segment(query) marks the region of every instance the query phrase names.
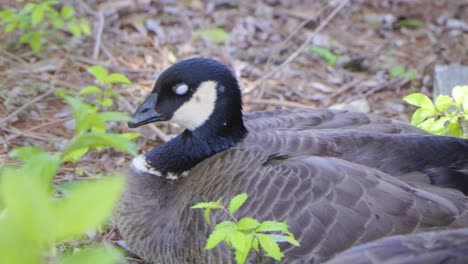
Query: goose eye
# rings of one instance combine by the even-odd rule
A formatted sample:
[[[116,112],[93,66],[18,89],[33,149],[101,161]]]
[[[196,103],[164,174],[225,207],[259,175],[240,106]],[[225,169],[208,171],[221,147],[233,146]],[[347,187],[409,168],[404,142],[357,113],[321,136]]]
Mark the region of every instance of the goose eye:
[[[173,87],[173,92],[178,95],[183,95],[187,93],[189,89],[187,85],[185,84],[179,84]]]

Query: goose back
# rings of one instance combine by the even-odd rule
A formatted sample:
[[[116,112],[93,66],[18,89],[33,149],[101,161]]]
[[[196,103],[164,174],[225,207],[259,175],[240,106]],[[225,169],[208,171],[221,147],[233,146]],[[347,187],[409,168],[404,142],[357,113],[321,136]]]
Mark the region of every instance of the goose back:
[[[172,181],[130,169],[127,188],[118,209],[117,224],[132,251],[150,263],[234,263],[232,252],[223,244],[210,251],[204,251],[205,242],[212,228],[206,224],[201,210],[189,209],[197,202],[224,198],[228,199],[241,192],[247,192],[250,198],[238,212],[238,216],[250,216],[260,220],[286,221],[300,243],[300,247],[282,246],[288,263],[319,263],[352,246],[390,235],[402,234],[433,227],[449,227],[468,226],[467,199],[461,192],[427,185],[434,182],[432,173],[443,167],[449,168],[441,178],[450,178],[452,171],[463,171],[468,160],[465,154],[468,147],[465,141],[442,137],[429,136],[420,130],[399,122],[357,113],[320,109],[299,109],[261,112],[245,115],[245,124],[249,132],[246,138],[234,147],[221,152],[199,163],[185,177]],[[412,173],[421,174],[425,180],[407,183],[393,176],[404,176]],[[215,214],[216,221],[226,220],[226,216]],[[450,155],[450,149],[455,149],[458,155]]]

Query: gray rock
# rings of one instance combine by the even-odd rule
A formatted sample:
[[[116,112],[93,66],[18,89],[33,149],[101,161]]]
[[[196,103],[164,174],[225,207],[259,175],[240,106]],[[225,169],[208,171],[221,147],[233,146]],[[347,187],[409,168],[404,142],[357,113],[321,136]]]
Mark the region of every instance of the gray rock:
[[[434,82],[433,97],[435,98],[439,95],[443,94],[447,95],[451,95],[452,87],[459,85],[468,85],[468,66],[460,65],[436,65],[434,75]]]

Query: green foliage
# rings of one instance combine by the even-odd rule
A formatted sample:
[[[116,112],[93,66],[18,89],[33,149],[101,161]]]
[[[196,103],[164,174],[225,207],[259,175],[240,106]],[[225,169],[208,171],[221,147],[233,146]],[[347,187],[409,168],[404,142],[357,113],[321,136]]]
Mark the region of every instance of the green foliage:
[[[397,22],[397,25],[401,27],[413,28],[417,28],[424,27],[424,23],[422,21],[415,19],[402,19]]]
[[[80,95],[96,95],[95,101],[95,105],[101,105],[99,106],[109,107],[113,105],[112,97],[118,96],[118,93],[113,90],[111,86],[113,84],[131,84],[130,80],[124,75],[118,73],[114,73],[108,74],[108,70],[103,67],[98,65],[88,68],[88,72],[95,77],[97,81],[102,87],[99,87],[94,85],[86,86],[80,91]]]
[[[288,230],[288,226],[285,222],[267,221],[262,222],[250,217],[244,217],[238,220],[233,214],[245,203],[248,198],[247,193],[242,193],[232,198],[227,208],[221,204],[221,199],[215,202],[204,202],[198,203],[191,208],[205,209],[204,214],[206,220],[210,225],[210,212],[213,210],[221,210],[228,215],[234,221],[222,221],[215,226],[213,231],[208,238],[205,248],[207,250],[213,249],[220,243],[224,241],[228,246],[234,249],[236,262],[240,264],[246,261],[252,249],[259,254],[261,253],[276,260],[281,260],[284,256],[280,249],[278,243],[283,242],[287,242],[295,246],[299,246],[299,242],[295,239],[293,234]]]
[[[467,132],[468,128],[467,124],[468,118],[468,86],[457,86],[452,89],[452,97],[445,95],[439,95],[436,99],[434,104],[426,95],[419,93],[414,93],[407,96],[403,99],[410,104],[419,107],[412,116],[411,120],[411,124],[419,127],[431,133],[442,135],[450,135],[461,138],[468,138]]]
[[[33,52],[41,51],[43,38],[54,28],[58,30],[67,28],[75,36],[87,35],[91,35],[91,25],[87,19],[83,18],[77,19],[75,9],[69,5],[63,5],[59,11],[56,6],[60,5],[60,1],[52,0],[36,0],[26,3],[21,10],[12,9],[0,11],[0,26],[3,26],[3,31],[7,33],[17,29],[22,33],[18,43],[28,43]]]
[[[417,70],[413,68],[406,70],[405,67],[404,67],[400,65],[395,65],[397,66],[393,66],[390,70],[390,76],[393,78],[403,78],[411,81],[412,80],[416,78],[418,74],[418,72]]]
[[[211,29],[201,30],[196,32],[196,36],[200,36],[212,42],[217,43],[224,43],[228,41],[230,37],[228,32],[221,28],[215,28]]]
[[[122,257],[114,248],[100,247],[86,248],[73,253],[57,253],[56,244],[83,237],[87,232],[100,227],[105,223],[112,212],[124,185],[123,176],[95,177],[100,179],[52,184],[57,172],[62,164],[68,162],[76,162],[91,149],[100,149],[104,147],[111,147],[136,156],[135,144],[130,140],[138,136],[134,133],[118,134],[106,132],[106,125],[108,121],[129,120],[129,116],[116,112],[99,110],[102,105],[85,103],[83,98],[71,96],[62,91],[57,93],[69,104],[75,119],[75,130],[73,138],[69,141],[64,150],[52,153],[47,152],[37,147],[28,146],[18,148],[10,152],[10,156],[23,162],[22,166],[2,168],[0,172],[0,210],[2,210],[0,218],[0,263],[44,263],[44,259],[49,263],[71,264],[92,263],[115,263]],[[92,67],[91,73],[109,87],[113,97],[115,92],[111,89],[111,83],[130,83],[125,76],[118,74],[110,74],[98,67]],[[98,90],[101,97],[109,96],[109,92]],[[71,16],[70,11],[64,11],[65,16]],[[78,168],[75,173],[80,174],[83,170]]]
[[[333,67],[335,66],[338,58],[338,55],[335,54],[329,50],[328,49],[317,46],[313,46],[309,48],[309,51],[315,54],[320,58],[326,62],[327,62],[327,64]]]

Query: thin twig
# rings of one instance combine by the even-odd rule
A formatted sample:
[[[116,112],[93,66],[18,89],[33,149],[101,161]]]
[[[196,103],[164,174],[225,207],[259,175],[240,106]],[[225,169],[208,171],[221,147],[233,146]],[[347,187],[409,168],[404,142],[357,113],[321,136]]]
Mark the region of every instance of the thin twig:
[[[73,117],[67,117],[69,118],[60,119],[45,123],[38,125],[23,131],[20,131],[14,135],[7,138],[2,141],[0,141],[0,144],[4,144],[16,138],[24,135],[41,128],[55,124],[68,121],[69,120],[73,119]]]
[[[98,25],[96,34],[95,43],[93,50],[93,59],[95,59],[97,60],[99,56],[99,51],[101,47],[101,42],[105,19],[104,15],[101,9],[98,13]]]
[[[270,78],[280,71],[288,64],[301,54],[303,50],[307,47],[313,38],[328,25],[328,24],[349,1],[350,0],[343,0],[324,20],[306,39],[297,50],[293,53],[282,63],[271,71],[266,74],[252,83],[249,88],[246,89],[246,93],[250,92],[253,89],[262,83],[266,80]]]
[[[153,74],[158,71],[154,69],[134,69],[117,66],[108,64],[95,60],[89,58],[74,56],[70,56],[69,58],[73,60],[79,61],[90,65],[99,65],[104,67],[110,69],[121,72],[140,73],[151,73]]]
[[[53,93],[54,90],[50,89],[48,91],[32,100],[33,101],[30,101],[25,104],[9,115],[5,118],[1,120],[0,121],[0,125],[6,122],[24,110],[37,102],[43,99],[52,93]]]

